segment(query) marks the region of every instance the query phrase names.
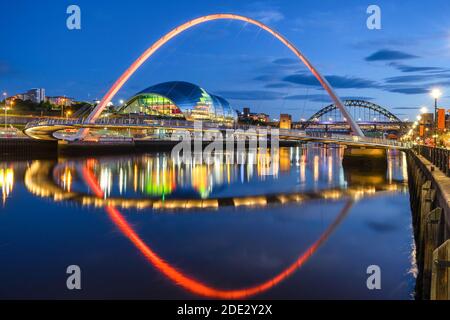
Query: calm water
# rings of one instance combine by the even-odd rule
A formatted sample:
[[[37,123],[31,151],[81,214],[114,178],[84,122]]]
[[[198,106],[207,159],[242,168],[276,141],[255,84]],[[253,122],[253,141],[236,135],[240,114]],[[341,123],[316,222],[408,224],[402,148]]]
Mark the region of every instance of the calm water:
[[[256,161],[254,165],[209,164],[176,165],[168,153],[89,158],[0,162],[0,187],[2,194],[0,214],[0,298],[138,298],[157,299],[226,298],[301,299],[324,298],[355,299],[412,299],[415,279],[414,251],[407,185],[406,160],[402,153],[390,153],[387,167],[368,173],[356,168],[341,168],[342,149],[310,146],[306,148],[282,148],[277,155],[272,176],[263,160],[268,156],[252,152],[247,155]],[[66,268],[70,265],[80,265],[82,290],[69,291],[66,287]],[[366,288],[366,268],[377,264],[381,269],[382,290],[371,291]]]

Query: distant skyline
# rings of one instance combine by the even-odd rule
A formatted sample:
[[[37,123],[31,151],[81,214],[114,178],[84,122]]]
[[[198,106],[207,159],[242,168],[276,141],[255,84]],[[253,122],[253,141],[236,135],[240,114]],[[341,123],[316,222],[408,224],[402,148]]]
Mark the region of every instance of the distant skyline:
[[[342,99],[355,98],[365,99],[385,107],[401,118],[414,118],[421,107],[426,106],[431,110],[433,102],[429,94],[430,88],[439,87],[444,94],[440,101],[440,106],[450,109],[450,21],[445,13],[450,11],[450,3],[444,0],[420,1],[376,1],[382,12],[382,30],[370,30],[366,27],[367,9],[371,2],[357,0],[341,1],[247,1],[243,2],[195,0],[187,1],[70,1],[60,0],[22,1],[0,2],[0,11],[4,13],[0,19],[0,89],[11,95],[23,92],[34,87],[44,87],[48,96],[65,95],[81,100],[100,99],[119,76],[146,48],[176,26],[196,17],[213,13],[232,13],[245,15],[265,23],[281,33],[300,49],[330,82]],[[113,101],[125,100],[147,87],[160,82],[175,80],[190,81],[226,98],[236,108],[250,107],[254,112],[264,112],[276,118],[282,113],[291,113],[295,120],[308,117],[321,108],[332,102],[315,79],[289,50],[268,34],[254,26],[235,21],[214,21],[196,27],[177,37],[147,61],[116,96]],[[76,3],[81,9],[81,30],[69,30],[66,26],[66,7]]]

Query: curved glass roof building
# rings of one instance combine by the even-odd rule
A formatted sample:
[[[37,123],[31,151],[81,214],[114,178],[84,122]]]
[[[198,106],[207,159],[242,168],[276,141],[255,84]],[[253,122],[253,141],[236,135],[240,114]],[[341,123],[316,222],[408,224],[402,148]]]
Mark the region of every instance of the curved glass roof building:
[[[202,88],[192,83],[179,81],[172,81],[154,85],[136,94],[123,105],[118,111],[123,114],[133,113],[161,117],[168,117],[179,118],[189,120],[198,120],[220,122],[233,122],[237,121],[237,113],[224,98],[211,94]]]

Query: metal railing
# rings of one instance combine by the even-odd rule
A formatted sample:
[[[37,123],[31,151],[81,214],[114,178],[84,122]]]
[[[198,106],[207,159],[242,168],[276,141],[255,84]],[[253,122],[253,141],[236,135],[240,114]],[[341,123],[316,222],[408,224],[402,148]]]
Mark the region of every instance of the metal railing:
[[[443,172],[446,176],[450,177],[450,150],[442,148],[437,148],[421,145],[416,145],[413,149],[416,153],[424,157]]]
[[[356,143],[377,145],[388,146],[403,148],[409,148],[410,146],[409,144],[400,142],[395,140],[378,138],[365,137],[337,134],[321,132],[307,132],[307,136],[311,137],[327,139],[339,141],[349,142]]]
[[[278,134],[295,138],[304,137],[309,137],[321,139],[330,139],[339,142],[347,142],[359,144],[368,144],[372,145],[393,147],[400,148],[409,148],[410,145],[400,142],[394,140],[377,138],[352,136],[348,135],[325,133],[327,132],[305,132],[304,130],[292,129],[280,129]],[[157,128],[161,127],[165,127],[173,129],[193,129],[194,125],[192,121],[180,120],[153,120],[130,118],[102,118],[90,124],[93,125],[139,127]],[[29,122],[26,126],[26,129],[39,126],[78,125],[88,124],[82,119],[41,119]],[[263,129],[269,132],[276,128],[267,127],[244,125],[224,125],[219,123],[207,122],[202,122],[202,129],[211,129],[222,130],[231,129],[254,130],[259,134]]]

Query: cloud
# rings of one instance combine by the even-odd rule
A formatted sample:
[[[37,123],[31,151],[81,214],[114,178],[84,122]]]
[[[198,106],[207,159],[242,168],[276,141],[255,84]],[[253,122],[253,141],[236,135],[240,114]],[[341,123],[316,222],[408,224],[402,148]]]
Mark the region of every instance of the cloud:
[[[377,51],[364,59],[367,61],[381,61],[400,60],[417,58],[419,57],[405,52],[393,50],[384,49],[382,50]]]
[[[285,97],[284,98],[284,99],[289,100],[305,100],[317,102],[325,102],[327,103],[331,101],[331,99],[328,95],[324,94],[313,94],[309,95],[305,94],[300,94],[298,95],[289,95]]]
[[[303,100],[315,102],[332,103],[332,100],[329,95],[325,94],[309,94],[287,95],[285,93],[277,91],[246,90],[238,90],[234,91],[222,91],[217,93],[227,99],[234,100],[253,101],[262,100]],[[374,99],[370,97],[354,96],[342,96],[341,99],[344,100],[364,100],[369,101]]]
[[[405,73],[420,72],[445,72],[450,71],[449,69],[447,69],[439,67],[430,67],[424,66],[426,67],[414,66],[408,65],[395,62],[391,62],[390,64],[389,62],[389,66],[393,67],[400,71]]]
[[[280,58],[272,61],[272,63],[278,65],[282,65],[286,66],[295,65],[299,64],[299,60],[298,59],[288,58]]]
[[[292,95],[284,97],[284,99],[289,100],[306,100],[315,102],[319,102],[332,103],[332,101],[329,95],[325,94],[314,94],[306,95],[308,94],[300,95]],[[340,96],[341,100],[362,100],[369,101],[374,99],[372,97],[354,96]]]
[[[320,87],[320,83],[318,81],[314,76],[307,74],[295,74],[293,75],[289,75],[284,77],[282,80],[288,82],[296,84]]]
[[[288,88],[292,86],[290,83],[282,82],[278,82],[276,83],[270,83],[265,85],[265,88],[271,88],[275,89],[278,88]]]
[[[342,96],[341,99],[344,100],[361,100],[370,101],[375,99],[373,97],[361,96]]]
[[[386,77],[385,82],[389,84],[400,83],[420,82],[427,81],[432,79],[430,75],[409,75],[407,76],[400,76],[387,78]]]
[[[392,107],[392,109],[401,110],[418,110],[421,108],[413,107]]]
[[[342,76],[338,76],[332,75],[334,76],[326,76],[326,78],[334,88],[352,88],[356,89],[363,88],[373,88],[379,86],[373,81],[361,78],[353,77]]]
[[[275,100],[283,98],[284,94],[280,92],[271,91],[251,90],[244,90],[240,91],[221,91],[217,93],[227,99],[238,100]]]
[[[265,9],[255,12],[251,14],[255,19],[260,21],[265,24],[268,24],[278,22],[284,19],[284,15],[277,9]]]
[[[256,19],[266,24],[276,23],[284,19],[285,17],[278,7],[266,2],[258,1],[260,2],[247,2],[246,7],[243,13],[245,15]]]
[[[325,77],[327,78],[333,88],[348,89],[375,88],[379,86],[377,83],[371,80],[355,77],[342,76],[334,75],[330,75]],[[304,74],[293,74],[295,75],[290,75],[283,78],[283,81],[303,85],[311,86],[320,87],[319,81],[312,75]]]
[[[396,88],[386,88],[386,92],[387,91],[394,93],[399,93],[409,95],[425,94],[429,93],[429,89],[428,88],[418,87],[400,87]]]

